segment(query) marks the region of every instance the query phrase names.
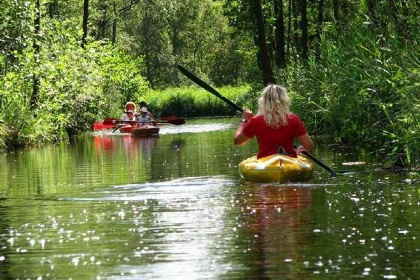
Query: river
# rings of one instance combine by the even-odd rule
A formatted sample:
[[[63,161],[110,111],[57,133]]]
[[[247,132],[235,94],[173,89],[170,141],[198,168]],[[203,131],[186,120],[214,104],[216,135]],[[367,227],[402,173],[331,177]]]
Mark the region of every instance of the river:
[[[269,184],[245,182],[238,174],[237,166],[240,161],[255,154],[258,149],[255,141],[242,147],[234,147],[232,138],[238,119],[189,120],[184,126],[162,126],[160,136],[155,138],[136,139],[120,134],[89,134],[65,143],[21,150],[0,154],[0,279],[271,279],[344,279],[355,278],[378,279],[418,279],[420,272],[420,211],[418,173],[398,174],[375,171],[376,158],[362,149],[343,149],[317,145],[313,155],[331,167],[353,171],[343,176],[332,177],[318,165],[311,181],[299,183]],[[366,162],[366,165],[341,165],[350,162]]]

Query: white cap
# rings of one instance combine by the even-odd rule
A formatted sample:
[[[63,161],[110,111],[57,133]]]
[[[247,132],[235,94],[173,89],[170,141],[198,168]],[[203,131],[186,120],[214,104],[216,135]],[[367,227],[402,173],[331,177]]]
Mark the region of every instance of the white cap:
[[[148,112],[148,111],[146,107],[142,107],[141,110],[141,112]]]

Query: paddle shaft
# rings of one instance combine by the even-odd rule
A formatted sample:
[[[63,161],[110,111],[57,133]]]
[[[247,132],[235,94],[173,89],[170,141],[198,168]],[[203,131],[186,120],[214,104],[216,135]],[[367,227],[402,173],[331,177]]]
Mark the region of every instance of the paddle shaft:
[[[113,120],[109,119],[108,120],[108,121],[103,123],[108,124],[113,124],[118,126],[117,124],[121,125],[122,124],[126,124],[145,123],[150,123],[165,124],[169,123],[170,124],[177,125],[181,125],[185,123],[185,120],[183,119],[162,120],[154,121],[143,122],[133,121],[125,121],[114,119]]]
[[[167,124],[180,125],[185,123],[185,120],[181,119],[175,119],[177,120],[160,121],[149,121],[145,122],[139,121],[141,122],[135,121],[118,121],[115,123],[126,123],[130,124],[141,123],[145,123],[162,124]]]
[[[311,159],[311,160],[315,162],[326,170],[332,175],[330,176],[336,176],[337,174],[337,172],[333,170],[322,162],[314,157],[309,153],[306,151],[302,151],[302,155],[303,154],[307,157]]]
[[[186,76],[195,83],[214,95],[220,99],[224,101],[237,110],[242,113],[243,109],[225,97],[223,96],[217,91],[209,85],[196,76],[180,65],[177,65],[178,69]]]
[[[178,69],[186,76],[193,81],[198,85],[205,89],[214,95],[227,103],[237,110],[242,113],[243,109],[238,106],[234,103],[222,95],[209,85],[180,65],[177,65]],[[338,173],[305,151],[301,152],[309,158],[328,171],[332,176],[336,176]]]

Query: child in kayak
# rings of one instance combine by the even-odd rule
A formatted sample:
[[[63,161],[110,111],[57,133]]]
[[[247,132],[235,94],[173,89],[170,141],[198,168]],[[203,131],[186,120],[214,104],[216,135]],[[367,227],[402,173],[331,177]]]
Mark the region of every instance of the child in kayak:
[[[259,151],[257,158],[265,157],[277,153],[281,150],[287,155],[291,157],[297,157],[297,153],[304,151],[311,152],[314,147],[313,141],[308,134],[304,125],[298,116],[290,112],[289,108],[291,101],[284,87],[277,85],[268,85],[262,91],[259,101],[258,115],[254,116],[250,110],[244,110],[242,114],[242,120],[235,133],[234,140],[235,145],[242,145],[248,142],[250,138],[256,137],[259,145]],[[294,150],[294,141],[297,137],[303,145]]]
[[[125,106],[125,113],[122,115],[121,120],[122,121],[133,121],[135,120],[136,108],[135,103],[131,102],[127,102]]]
[[[142,107],[140,110],[140,114],[137,115],[137,121],[139,124],[139,126],[145,125],[149,123],[153,120],[151,117],[149,112],[148,112],[146,107]]]
[[[143,100],[144,101],[142,101],[139,103],[140,107],[140,109],[145,108],[146,108],[146,115],[152,120],[154,119],[153,114],[149,111],[148,110],[147,106],[147,102]],[[142,114],[140,112],[137,117],[138,117]]]

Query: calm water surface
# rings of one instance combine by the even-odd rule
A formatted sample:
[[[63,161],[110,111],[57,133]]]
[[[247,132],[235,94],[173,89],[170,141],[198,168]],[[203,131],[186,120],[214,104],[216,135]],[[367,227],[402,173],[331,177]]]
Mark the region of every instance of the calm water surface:
[[[327,172],[317,166],[313,180],[304,183],[282,184],[261,184],[245,182],[238,175],[237,166],[240,161],[256,153],[256,142],[237,148],[231,142],[238,119],[190,120],[186,125],[162,127],[160,138],[134,139],[125,135],[86,135],[69,144],[52,145],[0,155],[0,279],[253,279],[257,278],[288,279],[420,279],[420,218],[418,173],[396,174],[373,172],[376,160],[361,150],[346,152],[334,151],[318,146],[313,155],[335,168],[341,169],[344,162],[367,161],[365,166],[344,166],[355,172],[349,175],[331,178]]]

